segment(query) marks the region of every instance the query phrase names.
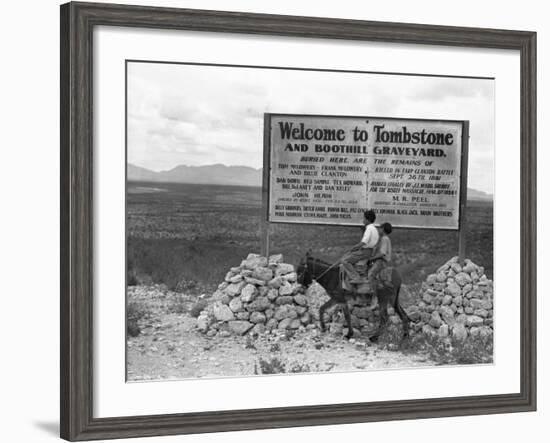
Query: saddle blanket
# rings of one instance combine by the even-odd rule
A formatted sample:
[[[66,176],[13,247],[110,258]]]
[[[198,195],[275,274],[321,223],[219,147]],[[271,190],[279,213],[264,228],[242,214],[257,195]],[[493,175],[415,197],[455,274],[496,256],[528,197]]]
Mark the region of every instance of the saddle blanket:
[[[361,279],[356,283],[350,283],[351,278],[343,265],[340,265],[340,280],[343,289],[348,291],[355,292],[359,294],[370,294],[373,292],[367,277],[368,271],[365,264],[358,262],[355,268],[361,276]],[[387,267],[382,269],[378,275],[377,281],[378,283],[378,289],[383,288],[392,288],[393,286],[391,278],[392,276],[392,267]]]

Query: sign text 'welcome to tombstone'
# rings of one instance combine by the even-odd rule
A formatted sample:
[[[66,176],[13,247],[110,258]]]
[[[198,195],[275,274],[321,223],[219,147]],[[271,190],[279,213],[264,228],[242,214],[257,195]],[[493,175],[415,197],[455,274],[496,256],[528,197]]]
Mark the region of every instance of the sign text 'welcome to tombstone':
[[[357,225],[362,223],[364,209],[369,208],[376,210],[377,222],[391,222],[394,226],[439,229],[459,229],[461,181],[461,166],[464,175],[465,165],[461,165],[463,142],[463,121],[337,116],[317,116],[266,114],[266,141],[264,174],[269,174],[263,182],[268,184],[268,222]]]

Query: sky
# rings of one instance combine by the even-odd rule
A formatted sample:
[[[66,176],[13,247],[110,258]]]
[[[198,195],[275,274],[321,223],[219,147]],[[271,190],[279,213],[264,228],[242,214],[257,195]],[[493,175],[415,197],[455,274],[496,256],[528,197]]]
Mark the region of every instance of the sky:
[[[264,112],[299,114],[320,114],[463,120],[470,120],[470,137],[468,187],[492,194],[494,177],[494,81],[490,79],[475,79],[337,72],[173,64],[129,62],[128,67],[128,162],[154,171],[169,170],[179,165],[198,166],[219,163],[227,165],[240,165],[261,168],[263,156],[263,116]]]

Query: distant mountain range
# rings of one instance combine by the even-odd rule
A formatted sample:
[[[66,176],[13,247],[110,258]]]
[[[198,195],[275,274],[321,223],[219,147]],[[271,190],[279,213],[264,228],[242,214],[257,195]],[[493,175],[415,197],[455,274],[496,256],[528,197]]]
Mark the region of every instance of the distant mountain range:
[[[468,200],[483,201],[492,201],[493,199],[493,195],[485,192],[470,188],[468,188],[467,193]]]
[[[245,166],[228,166],[221,164],[216,164],[201,166],[191,166],[181,165],[169,170],[156,172],[151,170],[128,163],[127,168],[127,177],[128,181],[141,181],[175,183],[209,184],[262,187],[262,169],[256,169]],[[468,188],[468,199],[473,200],[492,201],[493,195],[472,188]]]
[[[169,170],[156,172],[129,163],[127,170],[127,179],[130,181],[141,181],[200,184],[213,184],[243,186],[251,186],[256,187],[262,185],[262,170],[244,166],[228,166],[221,164],[215,164],[203,166],[189,166],[181,165]]]

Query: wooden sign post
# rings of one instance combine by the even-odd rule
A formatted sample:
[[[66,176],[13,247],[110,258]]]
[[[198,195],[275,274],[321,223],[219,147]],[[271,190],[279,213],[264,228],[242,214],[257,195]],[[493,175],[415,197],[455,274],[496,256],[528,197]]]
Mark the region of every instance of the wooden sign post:
[[[270,230],[269,213],[270,172],[271,165],[270,157],[271,121],[270,114],[264,114],[263,166],[262,187],[262,204],[260,222],[260,231],[261,247],[260,252],[262,256],[269,257]]]
[[[460,187],[460,203],[459,226],[459,252],[458,250],[459,264],[462,266],[466,257],[466,237],[467,215],[467,202],[468,168],[469,138],[469,121],[463,121],[462,140],[461,166]]]

